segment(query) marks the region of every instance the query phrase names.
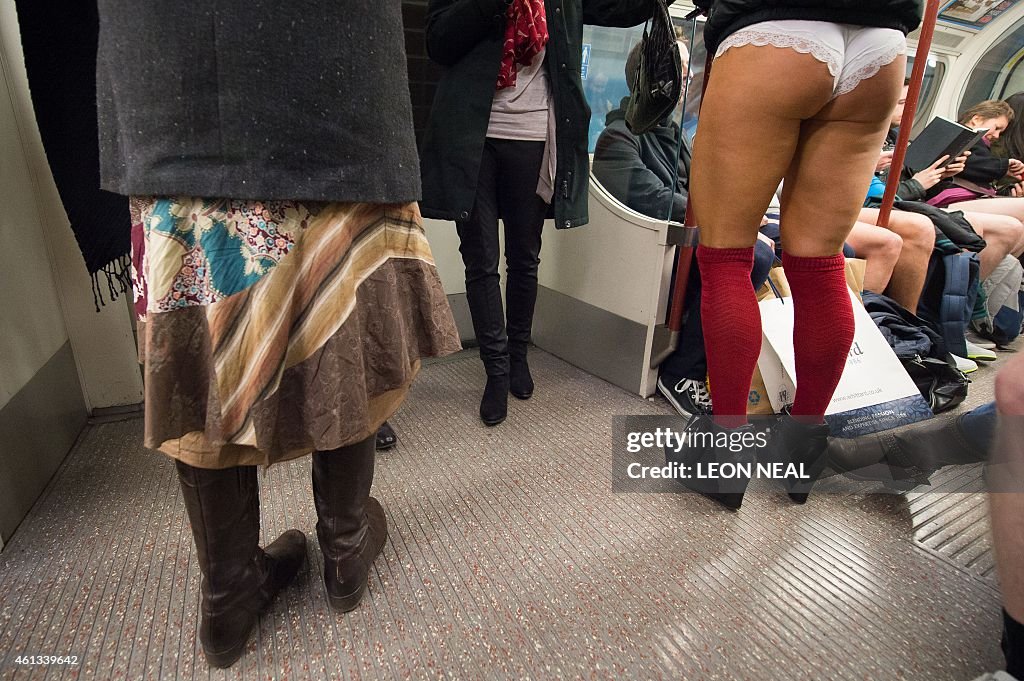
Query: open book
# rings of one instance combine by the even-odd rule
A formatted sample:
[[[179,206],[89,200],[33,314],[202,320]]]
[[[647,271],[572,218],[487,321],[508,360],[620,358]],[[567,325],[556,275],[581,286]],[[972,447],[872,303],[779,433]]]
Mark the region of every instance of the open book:
[[[960,124],[941,117],[935,117],[907,148],[904,165],[912,174],[927,168],[943,156],[949,156],[947,163],[952,161],[974,145],[986,133],[987,129],[973,130]]]

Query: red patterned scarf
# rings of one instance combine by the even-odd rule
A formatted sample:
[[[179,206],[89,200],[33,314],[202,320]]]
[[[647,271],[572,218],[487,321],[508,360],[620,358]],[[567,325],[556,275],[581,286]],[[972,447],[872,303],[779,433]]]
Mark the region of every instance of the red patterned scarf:
[[[513,0],[508,7],[503,56],[497,82],[497,89],[516,86],[517,71],[516,64],[529,65],[547,44],[549,37],[543,0]]]

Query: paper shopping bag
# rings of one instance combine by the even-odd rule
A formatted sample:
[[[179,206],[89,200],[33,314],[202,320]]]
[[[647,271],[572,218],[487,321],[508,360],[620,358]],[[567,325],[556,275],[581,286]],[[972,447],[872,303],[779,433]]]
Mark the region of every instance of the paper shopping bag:
[[[780,296],[786,297],[791,295],[789,285],[784,270],[780,265],[771,269],[768,278],[756,292],[758,301]],[[863,288],[866,266],[866,260],[855,258],[845,258],[845,276],[849,287],[860,299]]]
[[[850,292],[855,321],[855,334],[843,374],[824,416],[834,436],[852,437],[884,430],[930,418],[932,413],[920,392],[854,293]],[[792,298],[770,298],[760,302],[763,337],[758,366],[772,407],[778,412],[792,403],[796,388],[795,361],[793,346],[793,311]]]

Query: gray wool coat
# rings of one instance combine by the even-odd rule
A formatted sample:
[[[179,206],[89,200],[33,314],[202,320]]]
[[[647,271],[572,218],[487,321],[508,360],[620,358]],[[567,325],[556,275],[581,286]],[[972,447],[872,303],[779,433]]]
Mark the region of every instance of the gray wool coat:
[[[103,189],[130,195],[180,195],[259,199],[283,199],[390,203],[416,201],[420,196],[419,170],[407,76],[400,0],[99,0],[100,30],[97,70],[99,129]]]

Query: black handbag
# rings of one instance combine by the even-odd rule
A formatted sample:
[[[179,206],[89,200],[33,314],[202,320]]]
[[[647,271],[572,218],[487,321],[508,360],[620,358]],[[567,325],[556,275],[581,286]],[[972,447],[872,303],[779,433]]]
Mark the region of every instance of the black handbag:
[[[666,118],[678,103],[682,88],[682,65],[676,37],[666,0],[654,0],[654,12],[644,29],[639,66],[625,115],[625,121],[631,133],[639,135],[648,132]]]
[[[922,394],[929,403],[931,410],[936,414],[952,409],[964,401],[968,394],[969,379],[948,361],[933,357],[917,357],[900,360]]]

